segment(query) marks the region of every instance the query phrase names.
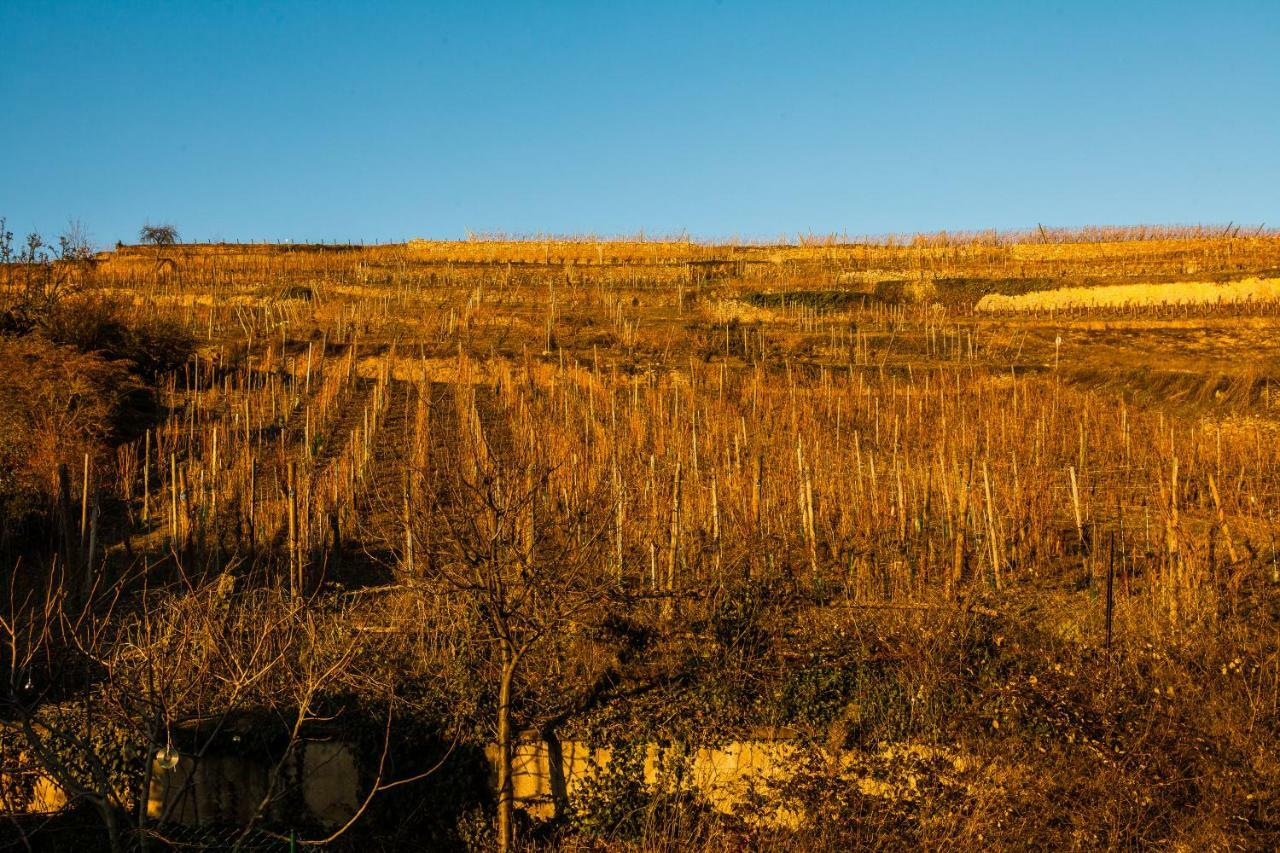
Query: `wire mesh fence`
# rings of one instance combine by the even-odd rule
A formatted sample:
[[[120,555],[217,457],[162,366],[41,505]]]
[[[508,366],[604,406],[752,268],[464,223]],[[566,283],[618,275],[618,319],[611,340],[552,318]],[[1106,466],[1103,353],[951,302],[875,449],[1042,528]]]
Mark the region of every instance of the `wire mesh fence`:
[[[216,851],[244,851],[248,853],[285,853],[303,848],[293,831],[276,827],[268,830],[230,825],[190,826],[175,825],[151,826],[140,831],[133,827],[116,826],[116,844],[112,844],[108,828],[99,816],[89,811],[75,811],[48,815],[5,815],[0,818],[0,853],[8,851],[75,851],[79,853],[116,849],[152,853],[167,851],[186,853],[202,853]]]
[[[149,830],[145,833],[148,851],[158,848],[187,853],[202,853],[206,851],[259,851],[279,853],[298,849],[293,832],[279,832],[231,826],[189,827],[175,826]],[[142,849],[142,842],[140,838],[134,849]]]

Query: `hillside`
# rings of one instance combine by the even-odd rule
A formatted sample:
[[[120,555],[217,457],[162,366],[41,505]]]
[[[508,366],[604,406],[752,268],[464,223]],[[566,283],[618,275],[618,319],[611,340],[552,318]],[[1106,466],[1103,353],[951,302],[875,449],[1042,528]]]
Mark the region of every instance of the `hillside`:
[[[0,495],[8,603],[0,607],[0,655],[11,685],[3,736],[5,810],[34,837],[139,838],[216,848],[230,839],[328,838],[332,849],[398,849],[431,837],[440,849],[488,849],[514,800],[515,835],[532,849],[891,849],[1151,846],[1264,849],[1279,842],[1280,571],[1280,299],[1260,284],[1257,299],[1175,299],[1191,282],[1211,288],[1280,278],[1280,235],[1176,229],[1025,233],[715,246],[691,241],[479,240],[368,246],[229,244],[121,247],[84,262],[5,266],[0,360]],[[1151,296],[1081,301],[1070,288]]]

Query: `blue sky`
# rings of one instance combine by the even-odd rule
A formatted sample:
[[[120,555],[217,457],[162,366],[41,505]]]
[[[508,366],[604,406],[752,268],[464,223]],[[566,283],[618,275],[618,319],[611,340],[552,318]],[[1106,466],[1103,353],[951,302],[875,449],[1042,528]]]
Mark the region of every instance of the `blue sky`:
[[[1082,224],[1280,222],[1280,2],[1207,3],[614,3],[144,3],[0,1],[0,210],[16,233],[37,228],[51,235],[77,217],[99,244],[132,239],[143,220],[174,222],[186,239],[394,239],[465,236],[466,231],[634,233],[763,238],[807,232],[876,233]]]

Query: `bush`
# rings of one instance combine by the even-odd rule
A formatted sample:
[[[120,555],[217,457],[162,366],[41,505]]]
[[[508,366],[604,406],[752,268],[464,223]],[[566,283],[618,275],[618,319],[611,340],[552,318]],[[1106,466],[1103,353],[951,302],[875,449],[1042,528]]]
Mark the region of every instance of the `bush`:
[[[725,820],[689,786],[688,769],[689,756],[674,746],[659,750],[654,759],[654,780],[647,780],[648,746],[645,742],[621,741],[612,745],[608,760],[597,765],[594,773],[584,779],[568,817],[569,830],[581,838],[612,846],[633,845],[641,849],[699,849],[705,847],[708,833]]]
[[[61,301],[41,318],[39,325],[44,334],[55,343],[73,346],[81,351],[98,353],[108,359],[128,361],[131,371],[153,384],[161,374],[180,368],[190,357],[194,349],[194,341],[190,333],[177,322],[156,316],[142,317],[125,317],[125,305],[112,298],[99,294],[86,294]]]
[[[99,293],[77,293],[24,304],[11,323],[0,322],[0,540],[30,526],[47,513],[57,498],[57,468],[63,464],[78,473],[86,453],[95,460],[113,443],[136,438],[159,414],[154,389],[161,376],[184,365],[194,350],[194,339],[181,324],[158,317],[132,315],[126,303]]]
[[[52,342],[37,334],[18,337],[0,337],[0,517],[7,533],[48,508],[56,497],[57,469],[62,463],[77,471],[86,453],[97,458],[114,427],[123,401],[139,387],[123,365]]]

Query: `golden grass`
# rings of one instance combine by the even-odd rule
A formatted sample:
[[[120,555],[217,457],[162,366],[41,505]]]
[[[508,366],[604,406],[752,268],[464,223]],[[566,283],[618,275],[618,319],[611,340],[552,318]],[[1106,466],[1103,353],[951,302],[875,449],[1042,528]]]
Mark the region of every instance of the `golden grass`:
[[[1122,308],[1151,306],[1212,305],[1233,305],[1241,303],[1266,303],[1280,301],[1280,278],[1251,277],[1230,282],[1188,281],[1146,284],[1109,285],[1093,287],[1067,287],[1050,290],[1039,290],[1016,295],[986,294],[976,303],[976,310],[986,312],[1013,311],[1046,311],[1073,308]]]
[[[801,849],[848,849],[907,838],[922,847],[1106,847],[1136,837],[1171,846],[1193,836],[1219,847],[1265,844],[1266,810],[1278,805],[1276,526],[1280,478],[1271,354],[1280,319],[1255,305],[1279,299],[1280,237],[1099,232],[1068,241],[1054,232],[1020,241],[977,235],[882,243],[717,246],[685,241],[477,240],[370,247],[187,246],[114,252],[83,273],[83,285],[128,295],[128,314],[179,321],[200,341],[199,355],[158,382],[157,420],[146,434],[102,451],[85,493],[121,514],[99,551],[111,572],[138,565],[151,588],[181,600],[223,573],[314,595],[298,607],[338,613],[364,631],[346,686],[358,692],[380,677],[389,697],[424,695],[406,673],[449,673],[450,706],[486,714],[486,643],[454,596],[432,594],[433,568],[452,559],[449,528],[425,512],[433,501],[457,501],[496,478],[479,473],[512,448],[526,448],[548,467],[535,512],[547,531],[585,515],[598,527],[579,541],[591,571],[614,589],[607,620],[553,630],[522,689],[529,726],[569,714],[600,684],[606,716],[593,731],[708,743],[762,724],[793,727],[817,744],[851,738],[850,754],[904,769],[912,809],[890,813],[890,780],[868,789],[838,765],[799,769],[800,788],[832,834],[790,840]],[[1058,307],[1184,304],[1194,298],[1204,312],[1175,318],[1043,316]],[[153,701],[167,713],[221,714],[225,697],[211,681],[206,708],[176,694]],[[899,302],[840,298],[886,282],[902,290]],[[989,767],[1013,768],[999,785],[971,786],[963,775]],[[653,644],[640,650],[610,646],[616,626]],[[1065,285],[1001,301],[985,291],[1039,287]],[[929,801],[938,780],[953,777],[944,806]],[[686,833],[667,848],[700,846]],[[1221,812],[1256,817],[1218,824]]]
[[[947,235],[868,239],[861,241],[824,239],[774,243],[716,243],[687,240],[631,240],[555,239],[426,241],[370,246],[191,244],[164,248],[130,247],[97,256],[100,274],[208,280],[256,272],[262,281],[307,271],[365,278],[431,268],[452,276],[510,276],[535,269],[556,268],[561,274],[622,279],[639,275],[669,280],[704,275],[762,281],[799,279],[829,287],[908,279],[1012,280],[1063,277],[1184,279],[1198,271],[1246,274],[1280,267],[1280,236],[1270,232],[1242,235],[1201,229],[1085,231],[1077,232]]]

